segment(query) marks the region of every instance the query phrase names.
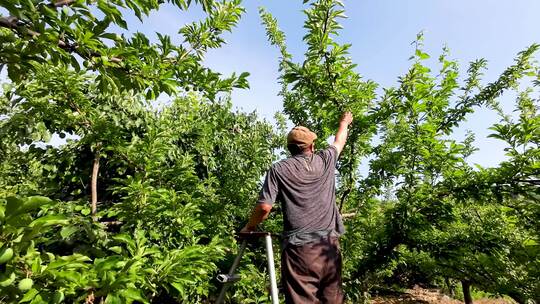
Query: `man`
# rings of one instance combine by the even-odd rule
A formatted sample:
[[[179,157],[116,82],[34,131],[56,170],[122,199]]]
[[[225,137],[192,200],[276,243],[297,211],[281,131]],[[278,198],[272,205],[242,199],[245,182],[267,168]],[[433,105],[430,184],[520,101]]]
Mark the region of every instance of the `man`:
[[[246,226],[242,230],[242,232],[254,231],[257,225],[267,218],[272,208],[272,204],[277,200],[281,201],[284,219],[284,247],[282,253],[282,280],[286,303],[342,303],[341,273],[342,263],[338,240],[339,235],[344,234],[344,226],[336,204],[335,191],[335,168],[338,157],[345,145],[349,126],[353,119],[351,112],[345,112],[341,119],[334,143],[322,151],[315,152],[314,141],[318,136],[305,127],[294,127],[287,136],[288,149],[292,153],[290,157],[272,165],[268,172],[257,203]]]

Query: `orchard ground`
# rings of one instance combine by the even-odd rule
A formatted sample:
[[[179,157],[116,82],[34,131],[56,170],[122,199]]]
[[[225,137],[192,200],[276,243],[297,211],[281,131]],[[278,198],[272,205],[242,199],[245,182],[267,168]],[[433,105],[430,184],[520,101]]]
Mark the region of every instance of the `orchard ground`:
[[[451,298],[449,296],[442,293],[437,289],[427,289],[416,286],[411,289],[407,289],[401,293],[397,292],[391,294],[375,296],[370,302],[372,304],[443,304],[461,304],[463,301]],[[517,303],[512,300],[499,298],[482,298],[482,299],[473,300],[475,304],[512,304]]]

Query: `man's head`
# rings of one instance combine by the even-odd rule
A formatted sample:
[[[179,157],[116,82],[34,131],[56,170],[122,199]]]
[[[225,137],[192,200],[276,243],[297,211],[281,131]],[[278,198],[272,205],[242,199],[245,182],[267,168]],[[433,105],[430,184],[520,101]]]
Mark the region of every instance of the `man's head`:
[[[287,137],[287,145],[288,149],[292,155],[295,155],[307,152],[314,152],[314,140],[317,139],[317,135],[311,131],[307,128],[302,126],[295,126],[289,133]]]

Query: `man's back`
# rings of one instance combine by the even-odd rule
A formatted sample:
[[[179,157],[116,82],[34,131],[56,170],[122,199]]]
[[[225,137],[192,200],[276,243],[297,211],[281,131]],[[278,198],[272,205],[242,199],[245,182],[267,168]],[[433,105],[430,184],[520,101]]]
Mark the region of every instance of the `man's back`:
[[[274,164],[269,171],[259,197],[259,202],[272,202],[277,200],[281,202],[284,218],[284,235],[293,237],[293,241],[298,241],[310,233],[327,233],[334,232],[341,235],[344,231],[343,224],[335,203],[335,167],[337,159],[337,151],[334,145],[313,154],[301,154],[290,157]],[[300,238],[294,238],[296,234]]]

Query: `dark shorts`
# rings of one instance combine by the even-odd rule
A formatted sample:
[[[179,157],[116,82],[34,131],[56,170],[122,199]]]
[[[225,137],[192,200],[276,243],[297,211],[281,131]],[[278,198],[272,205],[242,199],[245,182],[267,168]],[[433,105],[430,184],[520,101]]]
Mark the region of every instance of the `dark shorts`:
[[[282,280],[286,303],[326,303],[335,304],[343,303],[344,295],[341,287],[342,283],[341,278],[342,263],[341,254],[337,237],[328,237],[316,242],[312,242],[304,245],[286,245],[282,254]]]

